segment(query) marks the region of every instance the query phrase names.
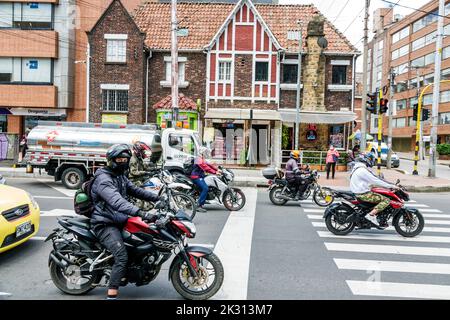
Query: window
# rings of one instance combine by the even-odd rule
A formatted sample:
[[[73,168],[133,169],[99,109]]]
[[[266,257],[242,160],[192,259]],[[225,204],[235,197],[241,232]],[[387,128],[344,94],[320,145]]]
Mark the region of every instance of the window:
[[[417,50],[423,47],[433,43],[436,41],[436,31],[435,31],[431,33],[412,42],[412,50]]]
[[[424,85],[426,85],[430,84],[434,82],[434,74],[428,74],[430,75],[426,75],[424,78]]]
[[[231,62],[219,62],[219,81],[231,81]]]
[[[417,121],[415,121],[413,117],[408,117],[408,126],[416,127],[417,125]]]
[[[449,68],[442,70],[441,73],[441,80],[450,80],[450,68]],[[434,77],[433,75],[433,79],[434,81]]]
[[[442,59],[446,59],[450,57],[450,46],[446,47],[443,50],[442,55]]]
[[[102,92],[103,101],[102,103],[103,107],[103,111],[122,112],[128,112],[128,90],[117,90],[103,89]]]
[[[417,79],[415,78],[416,79],[411,79],[410,82],[410,89],[415,88],[417,88]],[[419,77],[419,87],[422,87],[423,85],[423,77]]]
[[[425,56],[423,56],[411,61],[411,66],[416,67],[422,67],[426,65],[434,63],[434,53],[430,53]],[[445,52],[445,49],[444,50]],[[444,53],[443,54],[444,56]]]
[[[406,109],[407,104],[407,100],[405,99],[401,99],[403,100],[397,100],[396,102],[397,110],[401,110]]]
[[[409,105],[411,109],[415,106],[414,105],[418,103],[418,98],[416,97],[412,97],[414,98],[410,98],[409,101]]]
[[[392,43],[395,43],[409,36],[409,26],[399,31],[392,36]]]
[[[408,90],[408,86],[407,81],[402,81],[404,82],[398,82],[396,86],[396,93],[398,93]]]
[[[409,45],[406,45],[398,49],[393,51],[392,54],[392,60],[399,58],[409,53]]]
[[[53,61],[49,58],[0,58],[0,83],[31,83],[48,84],[52,83]]]
[[[344,85],[347,84],[347,66],[339,66],[335,65],[333,66],[332,67],[332,84]]]
[[[126,39],[108,39],[107,42],[107,62],[126,62]]]
[[[16,3],[8,2],[6,3],[0,3],[0,28],[9,28],[32,29],[53,29],[53,8],[52,4],[44,3],[36,3],[32,2]]]
[[[256,62],[255,69],[255,81],[268,81],[268,66],[269,66],[268,62]]]
[[[423,105],[429,105],[433,103],[433,94],[428,94],[423,96]]]
[[[439,113],[439,125],[448,124],[450,124],[450,112],[445,112],[447,113]]]
[[[440,103],[446,103],[450,102],[450,91],[444,91],[440,92]]]
[[[404,63],[404,64],[394,67],[393,68],[394,73],[397,75],[403,74],[404,73],[408,71],[408,63]]]
[[[395,118],[397,119],[393,119],[393,124],[395,128],[399,128],[407,126],[406,125],[406,118]]]
[[[194,141],[192,137],[187,135],[174,134],[170,134],[169,139],[169,146],[181,152],[186,153],[190,155],[194,155],[195,153],[195,145]]]
[[[344,135],[344,125],[332,125],[329,130],[329,134],[330,144],[332,144],[335,148],[342,149],[345,147],[344,144],[345,140]]]
[[[185,62],[180,62],[179,60],[178,67],[178,79],[179,83],[181,83],[185,82]],[[171,63],[170,61],[166,61],[165,63],[166,73],[166,77],[165,81],[168,83],[171,83]]]
[[[416,32],[429,25],[437,21],[438,16],[438,12],[437,10],[420,19],[413,23],[413,32]]]
[[[294,84],[296,84],[298,80],[297,78],[298,76],[298,65],[292,64],[284,64],[283,67],[283,83]]]

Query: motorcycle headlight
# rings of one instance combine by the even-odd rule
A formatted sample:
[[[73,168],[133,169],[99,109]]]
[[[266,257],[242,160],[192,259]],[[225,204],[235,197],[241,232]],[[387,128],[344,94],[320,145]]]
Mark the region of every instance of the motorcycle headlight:
[[[33,207],[35,210],[39,209],[39,205],[38,204],[34,198],[31,194],[27,192],[27,194]]]

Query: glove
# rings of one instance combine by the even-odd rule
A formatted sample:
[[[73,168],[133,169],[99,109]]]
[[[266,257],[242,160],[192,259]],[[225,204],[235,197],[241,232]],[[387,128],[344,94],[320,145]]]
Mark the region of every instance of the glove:
[[[155,221],[155,225],[160,228],[164,227],[169,221],[169,218],[167,217],[162,217],[160,218]]]
[[[158,218],[158,216],[151,213],[151,212],[141,210],[138,212],[138,216],[142,218],[142,219],[147,221],[152,222],[156,221]]]

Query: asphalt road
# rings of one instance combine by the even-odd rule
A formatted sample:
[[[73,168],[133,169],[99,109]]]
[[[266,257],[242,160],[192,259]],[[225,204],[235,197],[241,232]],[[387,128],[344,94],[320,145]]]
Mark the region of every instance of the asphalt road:
[[[207,213],[198,213],[195,219],[198,236],[190,242],[212,247],[221,259],[225,269],[225,280],[221,291],[217,294],[216,299],[288,299],[400,299],[435,298],[450,299],[450,224],[449,193],[431,194],[413,194],[409,205],[416,207],[424,213],[426,222],[424,233],[413,239],[406,239],[399,236],[393,231],[356,231],[345,237],[334,237],[324,226],[321,209],[308,200],[301,203],[290,203],[283,207],[275,207],[270,203],[267,192],[263,189],[246,189],[247,203],[243,212],[229,213],[219,207],[210,207]],[[57,225],[57,216],[72,212],[72,193],[54,182],[23,179],[9,179],[7,184],[27,190],[35,196],[41,207],[41,227],[35,238],[16,248],[0,255],[0,299],[103,299],[106,288],[97,288],[84,297],[69,296],[60,292],[51,281],[47,265],[51,245],[42,241]],[[121,290],[121,299],[181,299],[168,280],[167,274],[168,262],[154,283],[141,287],[130,285]]]

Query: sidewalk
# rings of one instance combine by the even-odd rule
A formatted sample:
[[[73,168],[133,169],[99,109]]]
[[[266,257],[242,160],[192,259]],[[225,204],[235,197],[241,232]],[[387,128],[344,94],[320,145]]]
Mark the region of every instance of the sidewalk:
[[[399,157],[401,159],[407,160],[414,161],[414,156],[415,156],[414,152],[396,152],[396,153]],[[450,165],[450,160],[439,160],[438,158],[437,163],[437,164],[446,166]],[[429,157],[427,154],[425,157],[426,161],[428,161]]]

